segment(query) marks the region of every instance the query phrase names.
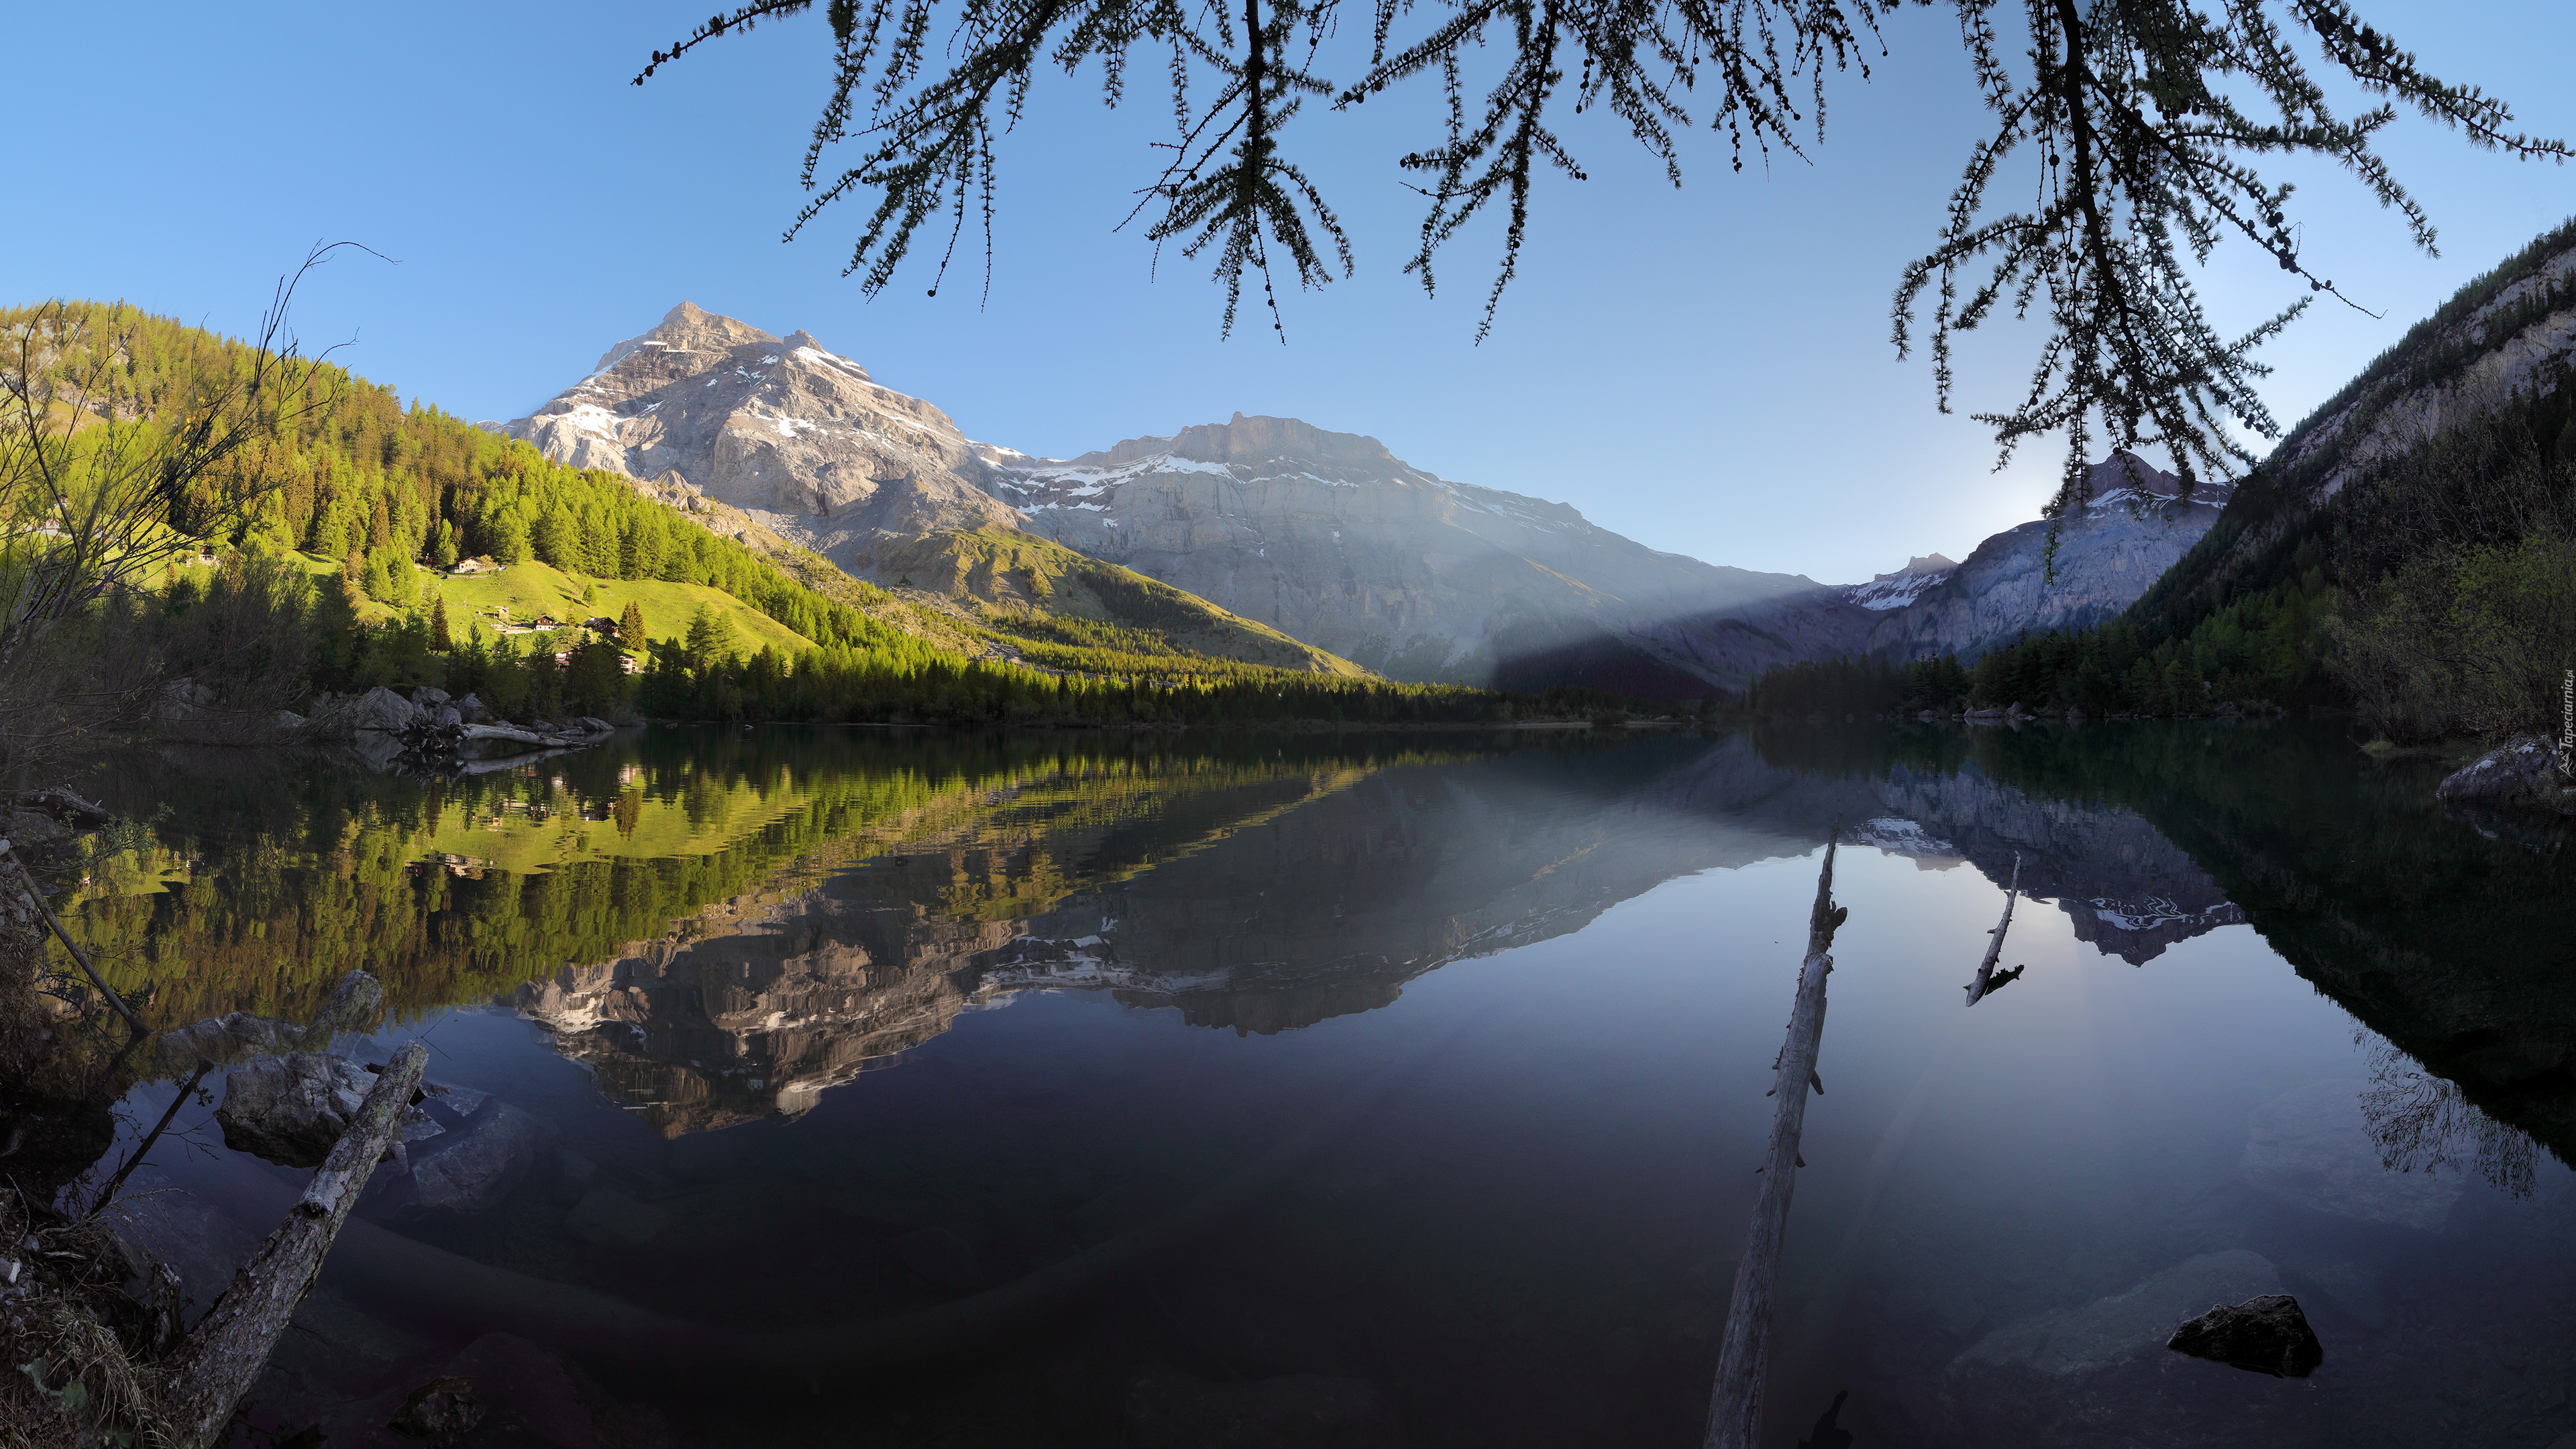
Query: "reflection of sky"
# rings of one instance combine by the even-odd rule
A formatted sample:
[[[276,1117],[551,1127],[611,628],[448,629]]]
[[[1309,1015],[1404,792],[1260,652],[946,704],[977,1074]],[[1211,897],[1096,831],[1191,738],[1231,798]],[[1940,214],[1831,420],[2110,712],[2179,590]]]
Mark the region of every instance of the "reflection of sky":
[[[1456,873],[1457,901],[1384,885],[1392,854],[1309,876],[1285,911],[1317,928],[1364,904],[1399,924],[1501,898],[1558,911],[1609,902],[1565,933],[1448,960],[1378,1003],[1268,1035],[1197,1028],[1152,995],[1033,989],[954,1017],[891,1065],[829,1090],[804,1113],[663,1138],[526,1023],[473,1009],[425,1016],[441,1078],[492,1092],[556,1126],[612,1190],[658,1205],[672,1225],[626,1258],[561,1241],[564,1202],[520,1204],[528,1262],[598,1290],[696,1319],[864,1317],[914,1305],[870,1214],[888,1198],[971,1239],[1002,1279],[1067,1250],[1063,1231],[1097,1206],[1192,1193],[1357,1090],[1368,1102],[1285,1190],[1290,1211],[1242,1227],[1157,1285],[1177,1302],[1291,1299],[1325,1333],[1430,1322],[1466,1332],[1496,1376],[1577,1355],[1566,1381],[1494,1391],[1462,1413],[1697,1414],[1714,1350],[1677,1327],[1722,1299],[1774,1105],[1765,1095],[1802,953],[1819,852],[1794,837],[1795,808],[1671,809],[1658,785],[1623,797],[1499,771],[1482,791],[1402,790],[1406,851]],[[1853,1414],[1883,1413],[1893,1376],[1860,1367],[1891,1350],[1938,1366],[1993,1328],[2118,1293],[2196,1253],[2249,1248],[2314,1281],[2382,1282],[2435,1322],[2489,1290],[2441,1262],[2445,1238],[2284,1221],[2242,1178],[2249,1115],[2288,1092],[2367,1076],[2374,1042],[2242,925],[2220,925],[2135,968],[2076,938],[2077,920],[2046,902],[2021,904],[2000,961],[2028,973],[1970,1010],[1961,1003],[2004,893],[1981,869],[1925,871],[1911,856],[1853,844],[1837,858],[1842,926],[1781,1287],[1774,1397],[1813,1413],[1838,1389],[1860,1387]],[[1376,796],[1334,790],[1124,878],[1141,911],[1156,886],[1281,887],[1298,821],[1379,820]],[[2462,1202],[2486,1241],[2541,1265],[2572,1175],[2545,1163],[2538,1195],[2513,1203],[2473,1182]],[[1650,1383],[1590,1368],[1607,1324],[1629,1326],[1675,1369]],[[1361,1370],[1408,1395],[1471,1381],[1374,1340]],[[2311,1385],[2318,1425],[2350,1424],[2361,1393],[2412,1392],[2327,1376]],[[2330,1364],[2403,1347],[2333,1319]],[[1314,1301],[1294,1291],[1319,1257],[1360,1284]],[[1224,923],[1160,938],[1174,956],[1245,927]],[[1602,1442],[1662,1442],[1662,1430],[1622,1419]],[[172,1167],[180,1175],[262,1170],[219,1158]]]

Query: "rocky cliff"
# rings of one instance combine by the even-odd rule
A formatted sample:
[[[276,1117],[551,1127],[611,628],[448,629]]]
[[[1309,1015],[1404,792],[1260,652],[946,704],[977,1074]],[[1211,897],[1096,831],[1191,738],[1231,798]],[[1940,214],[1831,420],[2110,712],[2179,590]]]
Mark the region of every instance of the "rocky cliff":
[[[1913,567],[1854,588],[1853,597],[1885,610],[1866,631],[1866,650],[1904,660],[1957,652],[1964,660],[2026,632],[2089,627],[2120,615],[2210,530],[2232,491],[2227,485],[2204,483],[2186,501],[2180,479],[2124,452],[2091,468],[2093,501],[2081,515],[2066,519],[2058,533],[2054,579],[2048,576],[2049,521],[2037,520],[1989,537],[1962,563],[1936,577]],[[1899,608],[1880,603],[1903,593],[1908,582],[1918,586]]]
[[[1523,689],[1572,682],[1666,697],[1691,697],[1743,682],[1762,667],[1825,648],[1855,627],[1788,616],[1792,605],[1838,606],[1836,592],[1797,576],[1749,572],[1661,552],[1592,524],[1571,506],[1441,478],[1396,458],[1377,439],[1239,412],[1229,422],[1129,441],[1067,462],[990,450],[998,495],[1025,516],[1028,530],[1149,575],[1397,679],[1454,681]]]

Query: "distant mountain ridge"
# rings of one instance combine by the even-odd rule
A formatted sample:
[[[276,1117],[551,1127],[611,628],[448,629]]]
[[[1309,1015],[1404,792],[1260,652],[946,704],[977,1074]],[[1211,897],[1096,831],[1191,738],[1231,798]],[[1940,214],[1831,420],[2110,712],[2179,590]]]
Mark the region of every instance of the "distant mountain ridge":
[[[590,375],[531,415],[500,427],[560,460],[697,492],[883,586],[923,589],[981,616],[1065,612],[1130,628],[1113,604],[1125,591],[1043,551],[1046,544],[1182,591],[1209,610],[1192,646],[1270,664],[1310,647],[1309,669],[1367,668],[1393,679],[1531,690],[1571,684],[1649,698],[1698,699],[1795,660],[1847,655],[1972,654],[2031,629],[2078,627],[2118,614],[2209,528],[2224,492],[2178,505],[2179,482],[2126,455],[2096,466],[2096,504],[2061,530],[2055,581],[2044,578],[2045,522],[1997,534],[1960,564],[1934,553],[1857,586],[1729,567],[1658,550],[1593,524],[1570,505],[1444,478],[1398,458],[1376,438],[1246,413],[1060,460],[968,439],[939,407],[876,385],[865,368],[800,331],[782,338],[683,302],[651,330],[608,349]]]
[[[2186,502],[2182,480],[2128,453],[2117,453],[2090,469],[2092,501],[2081,514],[2064,520],[2058,530],[2054,578],[2049,577],[2049,520],[2036,520],[1991,536],[1958,565],[1923,584],[1902,606],[1888,611],[1868,628],[1863,649],[1900,660],[1956,653],[1966,660],[2028,632],[2081,629],[2118,617],[2210,531],[2233,491],[2229,484],[2202,483]]]
[[[1399,679],[1537,689],[1564,682],[1664,698],[1692,698],[1743,684],[1762,668],[1859,635],[1860,610],[1819,632],[1807,615],[1841,609],[1839,590],[1801,577],[1736,569],[1658,551],[1594,525],[1568,505],[1444,479],[1399,460],[1377,440],[1280,418],[1245,417],[1127,442],[1065,461],[968,440],[940,408],[877,385],[863,367],[800,331],[783,338],[683,302],[647,332],[608,348],[589,375],[528,417],[493,426],[566,463],[620,472],[670,490],[685,486],[883,586],[923,576],[975,607],[1048,608],[1046,581],[990,568],[998,535],[1025,534],[1161,582],[1323,652]]]
[[[1833,591],[1801,576],[1759,573],[1657,551],[1591,523],[1571,506],[1443,478],[1398,459],[1376,439],[1238,411],[1228,422],[1132,440],[1067,461],[990,450],[999,495],[1022,513],[1027,530],[1160,579],[1395,678],[1528,688],[1569,682],[1662,697],[1692,697],[1740,684],[1761,666],[1796,656],[1796,644],[1759,633],[1751,647],[1729,641],[1725,627],[1787,602],[1825,601]]]

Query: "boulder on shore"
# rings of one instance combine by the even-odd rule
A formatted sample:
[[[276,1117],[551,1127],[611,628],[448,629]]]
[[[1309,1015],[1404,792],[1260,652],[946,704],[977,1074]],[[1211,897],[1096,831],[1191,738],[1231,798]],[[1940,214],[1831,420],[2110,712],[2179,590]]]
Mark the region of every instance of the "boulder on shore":
[[[2576,787],[2561,770],[2553,742],[2533,734],[2513,739],[2444,779],[2435,790],[2438,799],[2447,802],[2548,809],[2576,815]]]
[[[340,711],[339,723],[348,730],[398,732],[409,728],[422,717],[422,708],[386,687],[378,685]]]

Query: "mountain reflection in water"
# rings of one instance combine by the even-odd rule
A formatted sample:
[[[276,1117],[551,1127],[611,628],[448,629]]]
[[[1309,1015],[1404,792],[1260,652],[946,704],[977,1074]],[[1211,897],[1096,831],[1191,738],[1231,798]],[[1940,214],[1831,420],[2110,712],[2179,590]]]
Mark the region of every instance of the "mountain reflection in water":
[[[1351,1443],[1693,1443],[1740,1216],[1735,1074],[1772,1051],[1796,952],[1742,914],[1639,927],[1684,877],[1777,878],[1792,905],[1833,820],[1956,914],[1896,922],[1896,875],[1853,903],[1855,926],[1892,932],[1943,1014],[1897,1015],[1867,936],[1840,949],[1813,1189],[1802,1186],[1775,1398],[1778,1443],[2339,1443],[2221,1382],[2076,1373],[2015,1336],[2106,1332],[2110,1305],[2287,1281],[2323,1304],[2328,1370],[2443,1333],[2457,1354],[2474,1307],[2420,1293],[2390,1311],[2385,1243],[2326,1208],[2282,1208],[2260,1144],[2325,1141],[2349,1113],[2380,1168],[2441,1188],[2364,1221],[2441,1221],[2464,1173],[2546,1208],[2576,1155],[2576,978],[2559,831],[2443,814],[2420,767],[2372,765],[2329,733],[2287,726],[2116,724],[2077,729],[1815,728],[1724,736],[1129,737],[653,729],[524,770],[435,784],[242,756],[152,755],[98,780],[111,808],[155,823],[91,871],[76,922],[124,988],[172,1022],[238,1009],[305,1017],[350,966],[377,970],[404,1020],[493,1003],[529,1020],[668,1155],[567,1123],[567,1154],[490,1222],[419,1229],[464,1255],[710,1319],[864,1317],[1057,1261],[1162,1190],[1106,1182],[1130,1140],[1026,1161],[1094,1117],[1169,1154],[1146,1173],[1200,1171],[1298,1121],[1309,1097],[1241,1075],[1445,1023],[1470,1037],[1478,971],[1564,996],[1515,1043],[1529,1082],[1435,1074],[1352,1129],[1353,1146],[1191,1278],[1114,1311],[1089,1347],[991,1367],[1039,1382],[1059,1437],[1015,1437],[1002,1407],[920,1410],[973,1442],[1166,1442],[1138,1429],[1295,1397],[1277,1375],[1325,1375],[1333,1403],[1380,1405]],[[1974,965],[2017,853],[2025,897],[2006,960],[2039,959],[2057,929],[2147,993],[2224,927],[2316,988],[2334,1032],[2363,1037],[2348,1091],[2241,1061],[2133,1065],[2210,1146],[2115,1151],[2015,1165],[2101,1219],[2028,1221],[1983,1198],[1973,1235],[1916,1237],[1994,1172],[1912,1160],[1950,1040],[2003,1064],[2079,979],[2054,960],[1956,1026],[1958,974]],[[1042,1043],[1072,1026],[1057,1007],[968,1031],[978,1009],[1045,998],[1178,1025],[1124,1056]],[[2391,1374],[2330,1425],[2404,1437],[2448,1420]],[[1367,1144],[1447,1101],[1518,1105],[1391,1154]],[[1659,1057],[1620,991],[1657,993],[1702,1036]],[[1620,1165],[1520,1179],[1572,1142],[1626,1143]],[[2236,1096],[2211,1106],[2196,1071],[2251,1081],[2255,1146]],[[797,1437],[804,1407],[728,1430],[747,1444]],[[2032,1079],[2014,1116],[2075,1110]],[[808,1242],[823,1302],[786,1291]],[[2519,1319],[2494,1330],[2568,1347],[2576,1336]],[[1599,961],[1594,940],[1633,942],[1653,963]],[[1728,1123],[1648,1147],[1650,1124]],[[712,1433],[694,1388],[668,1406]],[[1437,972],[1441,1005],[1402,1004]],[[551,1246],[568,1209],[588,1238]],[[1880,1059],[1929,1064],[1879,1083]]]

